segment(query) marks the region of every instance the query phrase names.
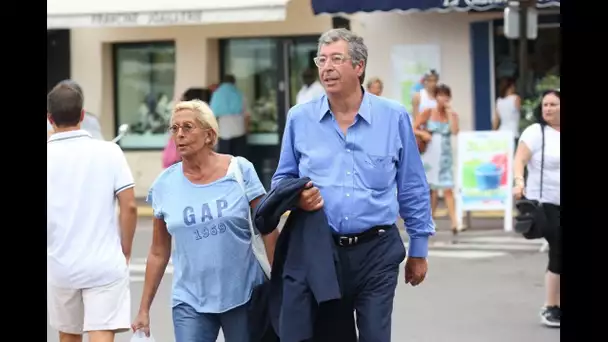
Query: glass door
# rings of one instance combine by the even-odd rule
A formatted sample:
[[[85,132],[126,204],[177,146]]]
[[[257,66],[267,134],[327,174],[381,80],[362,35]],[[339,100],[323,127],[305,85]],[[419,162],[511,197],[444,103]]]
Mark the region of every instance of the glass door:
[[[291,92],[290,101],[290,106],[294,106],[296,103],[296,98],[298,93],[304,84],[302,74],[309,69],[318,80],[318,70],[313,60],[317,53],[318,37],[303,37],[293,39],[290,45],[289,56],[290,65],[289,66],[289,83]]]
[[[280,152],[282,137],[288,111],[296,102],[296,96],[302,85],[302,74],[306,68],[311,68],[317,74],[313,59],[316,54],[318,37],[286,37],[284,38],[259,38],[229,39],[221,41],[221,47],[222,75],[231,74],[235,76],[237,86],[243,94],[251,117],[248,136],[248,153],[245,157],[253,163],[262,182],[266,188],[270,189],[270,180],[276,169]]]

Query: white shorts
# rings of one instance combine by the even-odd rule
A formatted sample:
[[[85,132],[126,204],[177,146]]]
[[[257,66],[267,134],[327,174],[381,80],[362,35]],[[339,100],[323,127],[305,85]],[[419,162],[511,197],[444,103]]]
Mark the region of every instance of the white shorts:
[[[50,326],[61,332],[71,334],[79,334],[90,331],[111,331],[122,332],[130,330],[130,308],[131,304],[130,291],[130,278],[128,272],[125,277],[115,282],[103,286],[84,289],[76,289],[58,288],[49,284],[47,295]]]

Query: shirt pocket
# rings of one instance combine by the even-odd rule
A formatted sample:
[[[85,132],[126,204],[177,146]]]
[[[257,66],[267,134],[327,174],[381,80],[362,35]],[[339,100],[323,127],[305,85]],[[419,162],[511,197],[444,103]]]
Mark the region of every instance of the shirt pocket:
[[[392,155],[376,155],[364,153],[361,153],[361,159],[358,164],[360,165],[360,178],[363,184],[367,187],[374,190],[385,190],[390,187],[396,176],[396,170],[395,157]]]

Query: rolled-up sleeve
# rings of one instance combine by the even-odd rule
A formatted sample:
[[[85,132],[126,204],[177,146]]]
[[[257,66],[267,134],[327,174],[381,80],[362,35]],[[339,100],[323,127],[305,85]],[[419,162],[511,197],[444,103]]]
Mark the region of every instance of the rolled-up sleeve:
[[[397,175],[398,199],[401,217],[404,219],[406,230],[409,236],[409,251],[408,255],[411,257],[427,257],[428,253],[428,249],[429,237],[435,234],[435,228],[432,219],[430,201],[430,193],[423,165],[418,149],[408,113],[404,109],[399,118],[399,133],[401,145]]]

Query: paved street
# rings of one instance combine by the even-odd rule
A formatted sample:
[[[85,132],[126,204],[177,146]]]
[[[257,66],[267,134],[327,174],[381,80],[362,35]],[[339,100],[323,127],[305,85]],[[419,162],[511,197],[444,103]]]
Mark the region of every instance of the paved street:
[[[460,234],[457,240],[453,242],[445,220],[438,219],[438,234],[432,240],[429,259],[429,273],[424,284],[414,289],[401,281],[398,286],[393,317],[393,342],[506,342],[555,342],[560,340],[559,329],[548,329],[538,325],[538,312],[543,300],[543,272],[546,266],[546,254],[539,252],[540,241],[530,242],[511,234],[507,234],[495,229],[476,229],[483,227],[501,227],[499,220],[473,220],[473,229]],[[143,282],[144,261],[152,238],[150,218],[141,218],[135,241],[133,263],[131,268],[132,294],[132,311],[134,316],[138,308]],[[158,292],[151,314],[152,329],[157,342],[174,342],[170,308],[171,270],[170,266]],[[47,342],[58,342],[57,335],[47,324]],[[131,334],[122,334],[116,341],[128,342]],[[221,335],[218,341],[224,341]]]

